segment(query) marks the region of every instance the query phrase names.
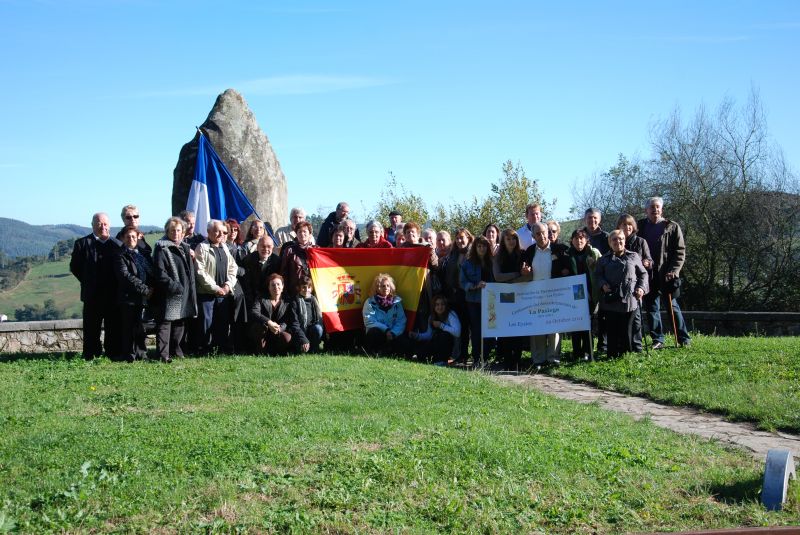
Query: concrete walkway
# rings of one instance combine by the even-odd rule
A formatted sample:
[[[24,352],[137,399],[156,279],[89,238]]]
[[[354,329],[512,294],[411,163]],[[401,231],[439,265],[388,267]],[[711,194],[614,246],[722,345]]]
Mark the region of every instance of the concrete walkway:
[[[647,417],[656,425],[684,434],[693,434],[742,447],[750,451],[754,457],[763,462],[769,449],[777,448],[790,450],[795,458],[800,457],[800,436],[783,433],[773,433],[757,430],[752,424],[728,422],[721,416],[701,412],[693,408],[679,407],[660,404],[645,398],[601,390],[587,385],[545,375],[496,375],[497,380],[526,386],[550,395],[583,403],[597,402],[603,408],[628,414],[638,420]]]

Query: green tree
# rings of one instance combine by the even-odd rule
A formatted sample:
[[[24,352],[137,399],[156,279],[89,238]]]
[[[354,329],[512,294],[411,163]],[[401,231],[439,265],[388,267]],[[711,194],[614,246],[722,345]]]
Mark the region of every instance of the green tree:
[[[61,319],[65,317],[65,309],[56,307],[55,303],[53,299],[48,299],[44,301],[44,306],[36,304],[34,305],[26,304],[21,308],[15,309],[15,317],[17,321],[40,321]]]
[[[480,234],[488,223],[494,223],[502,230],[506,228],[518,229],[525,221],[526,206],[533,203],[540,203],[544,217],[550,216],[552,204],[546,200],[537,180],[528,177],[521,163],[508,160],[502,166],[502,175],[498,181],[491,183],[488,196],[481,198],[474,196],[471,201],[458,203],[448,208],[438,204],[435,210],[434,226],[451,230],[461,227],[466,227],[474,234]]]
[[[394,174],[390,171],[386,182],[381,191],[377,204],[367,216],[367,220],[375,219],[385,226],[389,225],[389,213],[394,210],[399,211],[403,216],[403,221],[414,221],[423,226],[429,223],[430,215],[423,199],[420,195],[408,191],[404,185],[400,184]]]

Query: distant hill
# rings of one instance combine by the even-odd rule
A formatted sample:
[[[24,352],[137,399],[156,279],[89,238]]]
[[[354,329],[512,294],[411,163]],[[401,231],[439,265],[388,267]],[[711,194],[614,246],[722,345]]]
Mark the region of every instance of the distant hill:
[[[58,241],[84,236],[91,232],[91,228],[72,224],[42,225],[33,225],[14,219],[0,217],[0,252],[11,258],[26,256],[46,256]],[[158,231],[158,227],[142,227],[144,232]],[[115,236],[120,227],[114,227],[111,234]]]

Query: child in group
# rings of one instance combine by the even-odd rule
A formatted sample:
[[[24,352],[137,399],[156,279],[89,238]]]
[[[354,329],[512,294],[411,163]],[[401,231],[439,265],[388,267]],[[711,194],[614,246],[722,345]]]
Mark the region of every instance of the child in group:
[[[456,313],[450,309],[449,303],[444,295],[438,294],[433,299],[433,309],[429,319],[428,329],[423,332],[411,332],[409,335],[412,340],[416,340],[419,344],[417,353],[424,358],[440,365],[453,363],[457,356],[460,342],[461,326]]]
[[[305,276],[300,278],[297,287],[297,294],[292,302],[293,312],[300,328],[296,334],[296,350],[303,353],[319,351],[324,332],[321,309],[318,301],[313,292],[313,283],[311,277]]]

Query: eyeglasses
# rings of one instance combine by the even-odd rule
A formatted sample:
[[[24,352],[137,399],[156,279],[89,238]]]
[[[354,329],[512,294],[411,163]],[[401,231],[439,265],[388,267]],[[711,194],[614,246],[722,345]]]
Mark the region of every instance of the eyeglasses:
[[[135,215],[125,215],[124,218],[127,219],[138,219],[140,216],[137,214],[133,214]]]

